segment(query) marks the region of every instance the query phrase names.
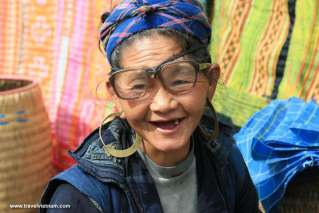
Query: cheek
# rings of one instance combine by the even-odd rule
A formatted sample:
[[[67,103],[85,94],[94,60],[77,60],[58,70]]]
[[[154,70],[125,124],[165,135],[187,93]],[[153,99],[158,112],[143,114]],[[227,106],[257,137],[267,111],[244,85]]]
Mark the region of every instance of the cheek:
[[[208,84],[204,83],[206,84],[200,84],[196,86],[191,94],[192,98],[193,98],[192,100],[195,104],[196,105],[205,105],[209,94],[209,88]]]
[[[194,90],[194,91],[191,95],[192,98],[189,101],[189,111],[193,114],[200,118],[204,110],[206,104],[208,92],[208,87],[201,87]]]
[[[205,103],[206,105],[206,101],[204,98],[200,100],[197,99],[194,101],[192,103],[188,108],[188,110],[190,114],[193,118],[193,119],[197,120],[201,120],[199,119],[201,118],[204,111]]]
[[[182,104],[185,111],[194,119],[199,119],[201,116],[204,110],[206,103],[207,95],[207,91],[205,90],[195,90],[195,91],[187,95],[188,96],[180,99],[180,103]]]
[[[144,103],[135,103],[130,101],[126,101],[121,103],[121,108],[123,112],[125,117],[127,120],[132,126],[133,127],[139,123],[140,121],[145,119],[146,114],[148,110],[148,105]]]

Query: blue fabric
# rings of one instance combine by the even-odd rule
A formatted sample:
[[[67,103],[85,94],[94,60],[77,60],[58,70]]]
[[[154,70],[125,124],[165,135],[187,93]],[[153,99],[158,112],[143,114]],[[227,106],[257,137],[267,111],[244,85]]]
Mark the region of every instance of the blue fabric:
[[[95,200],[100,206],[103,210],[105,212],[112,212],[110,207],[113,206],[118,206],[116,205],[109,205],[114,201],[110,198],[112,198],[108,192],[104,190],[104,185],[102,182],[98,181],[91,176],[87,175],[81,170],[80,170],[78,166],[74,166],[63,172],[59,174],[54,178],[57,180],[64,181],[73,185],[75,188],[80,189],[82,193]],[[115,210],[118,210],[113,212],[118,212],[121,210],[117,209]]]
[[[257,188],[257,191],[265,209],[268,213],[272,209],[284,195],[287,186],[290,180],[298,173],[309,167],[319,167],[319,106],[313,101],[306,103],[302,100],[297,98],[291,98],[287,100],[277,100],[272,102],[267,106],[253,115],[237,134],[234,137],[248,167],[251,176]]]
[[[173,0],[169,1],[165,0],[125,0],[115,8],[105,20],[101,27],[100,34],[100,40],[109,61],[114,48],[130,36],[144,30],[156,28],[165,28],[174,30],[191,35],[200,41],[204,44],[208,45],[211,34],[211,27],[200,3],[195,0]]]

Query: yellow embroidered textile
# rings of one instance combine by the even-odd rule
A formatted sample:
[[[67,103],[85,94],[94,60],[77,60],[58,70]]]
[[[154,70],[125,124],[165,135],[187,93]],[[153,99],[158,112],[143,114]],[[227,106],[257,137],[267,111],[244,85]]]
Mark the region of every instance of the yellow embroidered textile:
[[[294,0],[273,0],[269,1],[249,0],[231,0],[227,1],[215,0],[212,20],[213,34],[211,49],[213,60],[221,64],[222,80],[225,84],[219,88],[213,102],[218,112],[223,114],[226,122],[232,121],[235,125],[240,126],[255,112],[264,106],[272,99],[285,99],[292,96],[296,96],[306,100],[314,99],[319,101],[319,56],[318,52],[319,44],[319,2],[311,0],[298,1]]]

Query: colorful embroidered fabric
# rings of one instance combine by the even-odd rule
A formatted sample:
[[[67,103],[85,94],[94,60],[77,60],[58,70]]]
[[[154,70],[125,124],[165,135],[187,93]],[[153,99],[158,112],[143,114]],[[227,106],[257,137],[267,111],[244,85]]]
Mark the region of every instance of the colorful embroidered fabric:
[[[46,106],[50,117],[54,140],[54,146],[53,157],[55,165],[64,170],[74,163],[68,155],[67,151],[75,149],[87,134],[97,127],[104,116],[113,110],[113,105],[110,99],[99,100],[94,92],[100,80],[107,76],[108,69],[105,58],[98,48],[98,35],[100,24],[100,15],[108,8],[107,1],[100,0],[62,1],[33,0],[29,1],[7,1],[1,2],[0,13],[0,24],[1,28],[0,39],[0,75],[8,74],[31,77],[40,83]]]
[[[172,1],[160,0],[137,0],[133,1],[129,0],[125,0],[113,10],[102,25],[100,34],[101,42],[106,53],[109,61],[114,48],[127,38],[137,33],[148,29],[159,28],[172,29],[192,36],[196,38],[204,44],[208,44],[211,36],[211,29],[204,11],[198,1],[190,0],[176,0]]]
[[[247,165],[251,176],[255,184],[261,201],[268,213],[278,202],[283,197],[288,184],[295,175],[307,168],[311,167],[315,167],[319,168],[319,106],[313,100],[306,103],[300,99],[296,98],[291,98],[287,100],[277,100],[272,102],[261,110],[254,114],[235,136],[236,141]]]
[[[231,0],[227,1],[215,0],[214,7],[212,28],[213,32],[211,50],[213,54],[213,60],[217,61],[221,67],[223,85],[219,87],[213,102],[216,110],[224,115],[224,121],[228,123],[232,122],[238,126],[243,125],[252,114],[260,109],[274,99],[284,99],[294,96],[307,100],[319,100],[319,15],[319,1],[307,0],[302,1],[290,0],[257,1],[249,0]]]

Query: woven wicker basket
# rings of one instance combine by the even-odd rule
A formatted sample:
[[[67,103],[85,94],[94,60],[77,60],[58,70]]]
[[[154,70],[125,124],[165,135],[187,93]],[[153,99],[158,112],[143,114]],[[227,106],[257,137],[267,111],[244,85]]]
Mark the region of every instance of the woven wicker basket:
[[[52,176],[51,155],[51,137],[49,120],[43,102],[40,88],[36,83],[31,80],[23,80],[12,77],[8,77],[0,76],[0,212],[10,212],[14,210],[10,208],[10,204],[37,204],[44,187],[48,180]],[[22,208],[18,212],[34,212],[38,210],[29,208]]]
[[[302,172],[293,179],[289,184],[286,191],[284,197],[278,206],[279,212],[286,213],[319,213],[319,168],[312,168],[306,170]]]

